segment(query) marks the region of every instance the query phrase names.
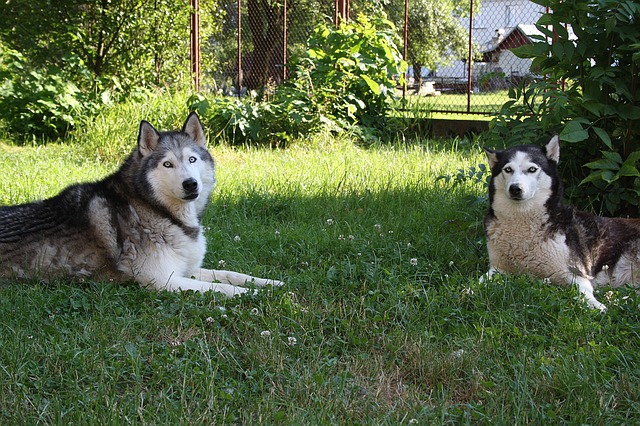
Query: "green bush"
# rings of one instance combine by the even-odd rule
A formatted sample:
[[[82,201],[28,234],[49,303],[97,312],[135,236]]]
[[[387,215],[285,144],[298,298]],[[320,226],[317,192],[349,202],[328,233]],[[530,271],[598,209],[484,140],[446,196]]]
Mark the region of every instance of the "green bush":
[[[0,117],[8,131],[17,135],[16,139],[24,141],[33,138],[53,139],[66,135],[68,131],[75,127],[79,118],[96,107],[96,103],[92,101],[74,84],[72,75],[82,71],[82,64],[74,57],[64,58],[67,65],[64,69],[54,66],[36,68],[31,66],[21,53],[12,50],[4,49],[0,48]]]
[[[292,137],[297,137],[322,127],[334,131],[348,130],[357,132],[365,139],[375,138],[378,130],[383,129],[388,111],[394,108],[395,88],[399,82],[395,80],[406,70],[406,65],[399,54],[395,43],[396,37],[393,24],[386,19],[361,16],[355,21],[343,23],[338,28],[325,24],[315,30],[309,40],[309,48],[305,54],[292,60],[293,77],[265,100],[249,97],[242,100],[225,98],[209,100],[204,95],[196,95],[189,100],[189,107],[206,117],[213,129],[219,129],[234,143],[256,142],[278,144]]]
[[[527,141],[537,143],[547,142],[550,134],[557,133],[563,143],[562,170],[572,201],[585,208],[601,213],[638,215],[640,203],[640,175],[637,164],[640,154],[638,146],[640,131],[640,5],[637,1],[537,0],[536,3],[549,7],[553,12],[542,15],[536,26],[544,34],[534,43],[513,50],[521,58],[532,58],[532,70],[545,78],[510,90],[511,100],[505,104],[499,114],[491,123],[486,143],[490,145],[511,145]]]

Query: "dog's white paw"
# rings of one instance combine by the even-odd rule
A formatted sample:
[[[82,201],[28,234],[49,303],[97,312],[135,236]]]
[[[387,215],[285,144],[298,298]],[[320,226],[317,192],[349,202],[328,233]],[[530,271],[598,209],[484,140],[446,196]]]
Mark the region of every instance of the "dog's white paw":
[[[285,285],[285,282],[277,280],[267,280],[267,281],[266,285],[270,285],[274,287],[280,287]]]
[[[607,310],[607,306],[599,302],[595,299],[587,299],[587,302],[590,308],[594,309],[598,309],[601,313],[605,313]]]
[[[483,275],[479,278],[479,283],[481,284],[492,279],[492,278],[497,272],[497,270],[493,268],[490,268],[488,272]]]

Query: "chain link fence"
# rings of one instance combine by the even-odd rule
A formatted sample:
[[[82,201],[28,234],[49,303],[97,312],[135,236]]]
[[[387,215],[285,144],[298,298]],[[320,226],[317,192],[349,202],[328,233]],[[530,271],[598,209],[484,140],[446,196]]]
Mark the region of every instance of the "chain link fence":
[[[409,106],[416,105],[421,109],[446,113],[485,114],[496,112],[508,98],[508,88],[525,78],[530,78],[530,60],[516,57],[510,49],[529,43],[541,34],[534,25],[545,8],[530,1],[520,0],[470,0],[467,6],[453,10],[442,10],[439,2],[432,0],[395,0],[384,6],[385,12],[396,25],[409,67],[406,88],[399,88],[399,92]],[[227,95],[242,96],[249,90],[269,90],[285,80],[289,72],[285,64],[292,55],[301,53],[310,34],[319,23],[331,20],[335,22],[362,12],[371,12],[371,4],[361,0],[284,0],[280,3],[266,0],[238,0],[224,4],[222,38],[202,41],[203,47],[216,61],[210,76],[218,90]]]

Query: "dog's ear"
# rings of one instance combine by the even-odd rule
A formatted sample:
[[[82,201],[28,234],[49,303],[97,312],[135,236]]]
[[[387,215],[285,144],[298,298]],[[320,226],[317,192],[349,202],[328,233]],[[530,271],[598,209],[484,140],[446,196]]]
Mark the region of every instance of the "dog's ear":
[[[160,136],[156,129],[146,120],[141,121],[138,139],[138,148],[140,153],[143,157],[149,155],[156,149]]]
[[[183,126],[182,131],[187,134],[200,146],[205,147],[206,145],[206,139],[203,127],[199,119],[198,115],[194,112],[189,114]]]
[[[501,152],[499,151],[488,149],[490,148],[483,147],[484,152],[485,151],[487,158],[489,164],[491,169],[499,162]]]
[[[551,140],[545,145],[546,156],[548,159],[553,161],[557,163],[559,162],[560,152],[559,138],[557,134],[551,138]]]

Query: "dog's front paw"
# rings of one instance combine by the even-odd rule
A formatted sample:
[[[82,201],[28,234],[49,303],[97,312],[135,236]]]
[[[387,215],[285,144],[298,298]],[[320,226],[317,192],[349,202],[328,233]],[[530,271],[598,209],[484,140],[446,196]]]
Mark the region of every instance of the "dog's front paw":
[[[479,278],[479,283],[481,283],[481,284],[492,279],[493,276],[498,272],[496,269],[492,268],[490,268],[488,272],[483,275]]]
[[[594,309],[598,309],[601,313],[605,313],[607,310],[607,306],[599,302],[595,299],[587,299],[587,302],[590,308]]]
[[[270,285],[274,287],[280,287],[285,285],[285,282],[277,280],[274,280],[268,279],[266,285]]]

